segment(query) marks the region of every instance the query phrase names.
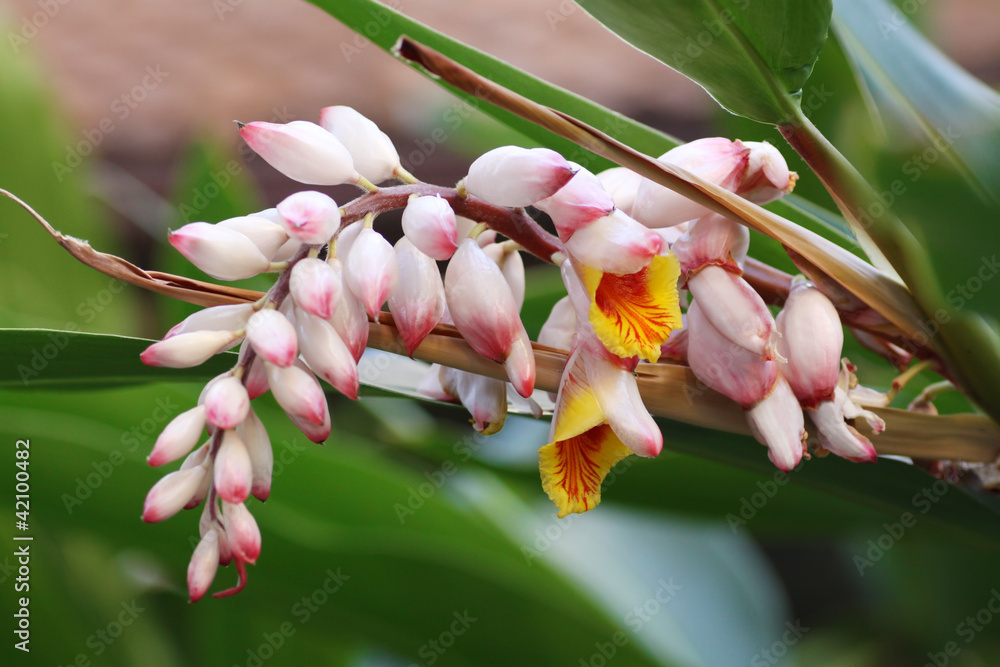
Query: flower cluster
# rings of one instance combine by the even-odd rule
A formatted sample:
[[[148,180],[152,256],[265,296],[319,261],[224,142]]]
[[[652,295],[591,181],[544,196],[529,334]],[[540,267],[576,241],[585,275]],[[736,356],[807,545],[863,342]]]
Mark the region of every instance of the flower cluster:
[[[684,362],[707,385],[742,405],[752,431],[781,469],[793,469],[805,452],[804,408],[819,429],[821,449],[855,460],[873,460],[874,448],[847,421],[860,416],[881,424],[851,401],[852,368],[840,360],[843,335],[837,311],[826,297],[805,281],[797,282],[777,320],[741,274],[750,240],[746,228],[619,167],[596,175],[548,149],[505,146],[481,155],[455,189],[423,184],[401,167],[393,142],[370,121],[349,107],[329,107],[319,122],[238,124],[245,143],[286,176],[309,185],[356,184],[364,193],[344,207],[317,190],[297,192],[269,210],[212,224],[197,221],[170,233],[170,243],[195,265],[218,280],[238,280],[269,271],[278,274],[273,287],[257,302],[209,307],[185,319],[141,355],[146,364],[175,367],[196,366],[218,353],[240,345],[236,366],[207,383],[195,407],[174,419],[157,439],[148,463],[157,467],[184,458],[179,470],[166,475],[149,491],[142,518],[153,523],[203,504],[200,540],[189,565],[188,584],[192,602],[208,592],[219,565],[235,562],[240,581],[217,597],[240,591],[261,550],[261,534],[245,503],[251,495],[263,502],[270,492],[273,455],[266,431],[250,402],[269,390],[294,424],[316,443],[330,436],[330,414],[319,378],[352,400],[359,396],[358,362],[367,345],[370,322],[383,321],[385,304],[407,353],[412,356],[438,324],[452,325],[475,352],[504,367],[506,382],[435,364],[420,389],[432,397],[464,404],[477,430],[488,435],[502,428],[510,401],[524,401],[535,413],[535,353],[520,316],[525,290],[523,250],[559,265],[568,295],[554,306],[537,342],[570,352],[557,392],[550,441],[539,450],[542,485],[562,516],[598,505],[602,480],[613,465],[627,455],[656,456],[663,446],[663,435],[640,398],[635,372],[639,363]],[[773,146],[707,138],[674,149],[660,158],[760,204],[790,192],[796,179]],[[378,214],[402,207],[403,237],[392,246],[374,227]],[[548,215],[558,235],[550,235],[525,213],[527,206]],[[437,261],[448,262],[442,279]],[[376,186],[394,179],[403,185]]]

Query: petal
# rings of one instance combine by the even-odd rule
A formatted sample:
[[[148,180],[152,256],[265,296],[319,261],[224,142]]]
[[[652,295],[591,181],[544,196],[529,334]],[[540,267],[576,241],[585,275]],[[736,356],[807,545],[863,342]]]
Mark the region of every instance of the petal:
[[[774,359],[784,361],[777,352],[777,334],[773,317],[760,295],[741,277],[720,266],[711,265],[703,268],[691,277],[687,285],[705,317],[720,334],[730,341],[767,360]]]
[[[520,207],[527,206],[552,195],[573,177],[575,170],[561,155],[549,149],[541,148],[527,149],[515,146],[504,146],[485,153],[472,163],[465,181],[466,188],[470,194],[500,206]]]
[[[357,298],[361,300],[368,315],[377,322],[382,305],[398,282],[398,266],[393,248],[382,235],[370,228],[361,229],[344,262],[344,278],[348,287]]]
[[[445,307],[444,285],[437,265],[432,258],[422,252],[407,238],[403,237],[395,244],[395,251],[400,277],[396,287],[389,297],[389,307],[402,338],[408,355],[412,356],[414,351],[428,334],[441,320]]]
[[[649,266],[635,273],[620,276],[583,267],[583,280],[591,301],[589,319],[598,337],[611,352],[621,357],[638,356],[651,362],[658,361],[661,346],[668,338],[672,330],[682,326],[677,289],[679,266],[675,256],[656,256]]]
[[[419,250],[436,260],[443,261],[448,259],[454,254],[458,243],[456,215],[447,201],[439,196],[412,197],[408,202],[402,214],[402,228],[405,235]]]
[[[601,483],[612,467],[631,453],[620,441],[609,426],[602,424],[581,434],[565,440],[557,440],[539,449],[540,467],[543,489],[556,506],[560,518],[572,513],[582,513],[597,506],[601,499]]]
[[[647,266],[654,256],[658,255],[663,249],[663,239],[658,233],[643,226],[620,211],[615,210],[612,214],[596,220],[589,225],[576,231],[565,243],[566,250],[581,263],[603,271],[619,274],[628,274],[636,272]]]
[[[806,436],[803,413],[791,389],[785,380],[779,375],[770,394],[746,412],[747,420],[753,435],[758,442],[767,446],[769,459],[780,469],[786,472],[793,470],[799,463],[804,453]]]
[[[795,282],[783,309],[776,319],[777,330],[782,335],[778,342],[778,351],[789,361],[780,368],[804,408],[812,408],[822,402],[832,400],[838,379],[843,343],[843,330],[839,316],[831,301],[809,282]]]
[[[399,156],[389,137],[372,121],[351,107],[345,106],[331,106],[320,110],[320,125],[338,139],[350,153],[355,167],[360,174],[373,183],[379,183],[393,177],[396,168],[400,166]]]
[[[819,433],[820,440],[823,447],[837,455],[855,462],[874,462],[877,458],[877,453],[870,440],[859,433],[856,429],[845,422],[842,408],[834,401],[824,401],[816,406],[809,414]]]
[[[473,417],[473,426],[479,432],[485,435],[491,435],[499,431],[505,423],[508,405],[506,395],[505,383],[499,380],[451,368],[443,367],[439,377],[444,391],[460,401]]]
[[[663,448],[663,434],[645,407],[638,390],[635,375],[630,371],[613,362],[618,360],[607,355],[598,355],[586,354],[584,358],[591,390],[599,403],[600,411],[617,436],[625,446],[638,455],[646,457],[657,456]]]
[[[286,124],[262,122],[251,122],[240,127],[240,133],[247,145],[273,167],[288,177],[303,183],[317,185],[334,185],[359,182],[360,176],[354,167],[350,152],[336,137],[318,125],[307,121],[293,121]]]

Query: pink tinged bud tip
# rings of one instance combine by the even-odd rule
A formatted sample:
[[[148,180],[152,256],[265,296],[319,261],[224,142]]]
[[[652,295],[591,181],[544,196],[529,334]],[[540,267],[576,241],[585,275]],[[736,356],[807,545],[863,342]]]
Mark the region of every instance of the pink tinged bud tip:
[[[189,316],[169,330],[164,339],[171,338],[178,335],[200,331],[235,331],[243,329],[253,312],[253,304],[244,304],[222,305],[205,308]]]
[[[527,149],[515,146],[505,146],[487,152],[474,161],[465,180],[465,187],[470,194],[500,206],[521,207],[530,205],[554,194],[572,178],[575,172],[571,164],[555,151],[542,148]]]
[[[681,265],[682,275],[686,275],[708,265],[725,265],[740,271],[746,258],[750,240],[748,228],[718,214],[710,213],[694,222],[671,246],[671,250],[677,257]]]
[[[331,430],[331,423],[328,411],[322,424],[316,424],[307,420],[288,414],[290,421],[312,442],[319,444],[323,444],[329,437]]]
[[[572,164],[578,171],[566,184],[550,197],[535,202],[534,206],[548,214],[552,219],[561,240],[566,241],[578,230],[589,225],[597,219],[610,215],[615,210],[615,201],[605,189],[596,175],[578,165]]]
[[[394,249],[382,235],[370,228],[365,228],[360,231],[349,252],[344,263],[345,282],[350,290],[363,304],[368,315],[377,322],[382,305],[399,281],[398,267]]]
[[[233,429],[245,419],[250,409],[250,400],[246,389],[241,381],[235,377],[229,376],[214,384],[206,394],[204,401],[205,415],[208,422],[217,428],[226,429]]]
[[[284,315],[274,309],[266,308],[254,314],[247,323],[246,336],[256,352],[269,363],[283,367],[288,367],[293,365],[298,355],[298,343],[294,327]]]
[[[844,336],[840,318],[831,301],[810,283],[796,279],[784,307],[776,320],[777,329],[781,336],[778,343],[778,351],[789,361],[780,369],[804,408],[812,408],[822,402],[832,400],[838,380]]]
[[[142,518],[144,522],[152,523],[159,522],[169,518],[181,510],[197,492],[207,474],[206,469],[200,465],[186,470],[182,469],[168,474],[158,481],[150,490],[145,501]]]
[[[234,430],[226,430],[222,436],[222,441],[215,458],[213,470],[213,483],[220,497],[228,502],[241,503],[249,496],[253,475],[251,462],[246,446]]]
[[[611,195],[617,208],[630,216],[633,207],[639,186],[644,181],[640,175],[624,167],[615,167],[598,173],[597,178],[606,191]]]
[[[248,413],[247,418],[236,429],[246,448],[251,462],[252,474],[251,494],[261,502],[266,501],[270,493],[273,470],[273,452],[270,440],[265,427],[252,408]]]
[[[195,549],[189,564],[187,574],[187,580],[190,602],[195,603],[204,596],[214,580],[218,567],[220,558],[219,539],[219,533],[215,530],[210,530],[204,535]]]
[[[330,319],[340,302],[343,290],[342,277],[329,263],[315,258],[307,257],[296,263],[292,270],[289,286],[295,304],[305,311],[324,319]]]
[[[447,201],[436,195],[410,198],[402,214],[402,229],[407,239],[420,251],[438,261],[448,260],[457,248],[458,240],[456,215]]]
[[[846,423],[842,408],[834,401],[825,401],[820,403],[808,413],[813,422],[817,427],[821,445],[830,452],[854,462],[875,462],[877,458],[877,453],[870,440],[861,434],[852,426]]]
[[[290,195],[277,205],[282,227],[294,238],[306,244],[326,244],[339,229],[341,222],[341,212],[335,201],[327,195],[314,191],[302,191]]]
[[[160,466],[174,461],[188,454],[198,442],[204,430],[206,422],[206,411],[204,406],[199,405],[175,417],[159,435],[147,460],[150,466]]]
[[[344,290],[341,302],[330,321],[333,326],[352,354],[356,362],[360,360],[366,347],[370,328],[364,305],[348,290]]]
[[[257,215],[250,215],[220,221],[216,226],[227,228],[242,234],[250,239],[265,257],[271,259],[290,238],[288,234],[277,220],[273,220]]]
[[[759,142],[747,141],[742,144],[750,150],[748,169],[736,192],[747,199],[760,205],[766,204],[782,197],[793,190],[799,175],[790,171],[784,158],[776,148],[767,142]]]
[[[230,547],[235,558],[246,563],[254,564],[259,556],[261,549],[261,535],[258,525],[250,512],[242,502],[234,503],[223,501],[223,521]]]
[[[358,183],[360,175],[355,168],[350,152],[336,137],[318,125],[307,121],[293,121],[286,124],[255,122],[240,125],[240,133],[247,145],[273,167],[286,176],[302,183],[317,185],[337,185],[347,183]]]
[[[417,248],[407,237],[403,237],[396,244],[394,248],[399,271],[399,279],[388,300],[395,324],[400,333],[408,355],[412,356],[414,351],[435,326],[440,322],[445,310],[445,294],[443,282],[436,262]]]
[[[247,236],[228,228],[196,221],[169,233],[168,239],[172,246],[198,268],[214,278],[225,281],[238,280],[248,278],[268,270],[270,261]]]
[[[141,353],[140,358],[146,365],[176,368],[186,368],[200,365],[214,355],[225,350],[238,340],[236,333],[229,331],[199,331],[195,332],[179,334],[151,345]]]
[[[632,274],[644,269],[663,248],[663,240],[659,234],[645,227],[620,211],[616,210],[612,214],[597,220],[588,226],[577,231],[573,235],[565,244],[567,251],[582,264],[604,272],[620,275]]]
[[[730,341],[754,353],[762,359],[775,359],[785,361],[777,352],[776,343],[777,333],[773,317],[762,299],[743,278],[719,266],[705,266],[688,280],[687,286],[699,306],[704,316],[720,334]]]
[[[441,367],[439,379],[445,392],[459,401],[471,413],[473,425],[477,432],[490,436],[501,430],[506,418],[508,405],[506,393],[506,386],[503,381],[446,367]]]
[[[266,374],[264,370],[264,360],[258,355],[250,365],[244,376],[244,384],[251,400],[267,392],[269,388],[267,382]],[[243,345],[249,345],[249,342],[245,341]]]
[[[794,394],[786,381],[780,375],[770,394],[746,412],[747,420],[753,435],[758,442],[767,446],[769,459],[780,469],[786,472],[793,470],[799,463],[804,453],[806,436],[803,413]]]
[[[662,155],[658,160],[663,163],[682,168],[707,181],[735,193],[747,170],[751,151],[740,142],[722,138],[705,138],[678,146]],[[710,212],[707,208],[672,190],[644,178],[637,191],[631,213],[634,218],[646,226],[656,228],[670,226],[701,217]]]
[[[289,415],[321,426],[328,418],[328,408],[325,396],[319,384],[313,374],[301,365],[282,367],[271,364],[265,364],[269,383],[272,393],[279,404]]]
[[[712,325],[696,302],[688,309],[685,320],[688,331],[687,354],[688,363],[698,379],[715,391],[724,395],[741,405],[746,410],[758,403],[770,392],[777,378],[778,370],[775,362],[761,360],[760,356],[728,340]]]
[[[516,357],[506,369],[521,396],[530,395],[534,380],[534,358],[530,351],[530,347],[524,327],[520,319],[515,298],[501,270],[472,239],[464,239],[447,267],[445,279],[445,289],[449,311],[456,326],[473,349],[489,359],[503,363],[517,346]]]
[[[296,314],[297,326],[302,353],[311,370],[351,400],[357,400],[360,385],[357,364],[350,351],[329,322],[314,315],[299,310]]]
[[[356,170],[369,181],[376,184],[393,178],[400,165],[399,155],[388,136],[378,128],[375,123],[349,106],[331,106],[320,110],[320,125],[338,139],[349,152]]]

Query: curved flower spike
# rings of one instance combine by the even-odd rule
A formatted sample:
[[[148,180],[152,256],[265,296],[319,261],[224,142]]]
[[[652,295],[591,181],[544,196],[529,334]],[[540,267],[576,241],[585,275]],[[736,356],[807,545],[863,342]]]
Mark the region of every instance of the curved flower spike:
[[[431,196],[413,197],[409,200],[402,214],[402,228],[405,235],[417,249],[436,260],[441,261],[449,259],[457,248],[458,239],[456,215],[447,201],[439,196]]]
[[[406,349],[408,355],[412,356],[414,351],[429,333],[441,320],[446,307],[444,285],[437,265],[432,258],[422,252],[407,238],[403,237],[396,244],[394,248],[399,269],[399,281],[389,297],[389,307]]]
[[[535,379],[535,367],[531,344],[520,318],[515,298],[501,270],[472,239],[466,238],[461,244],[447,267],[445,279],[445,291],[450,314],[456,326],[473,349],[489,359],[505,364],[508,376],[519,394],[526,397],[532,393]]]
[[[573,177],[575,170],[560,154],[549,149],[541,148],[527,149],[515,146],[504,146],[487,152],[474,161],[465,180],[465,187],[470,194],[500,206],[519,207],[528,206],[555,193]]]
[[[372,121],[351,107],[345,106],[331,106],[320,110],[320,125],[338,139],[349,152],[353,160],[354,166],[361,175],[373,183],[378,183],[393,178],[400,165],[399,155],[388,136]]]
[[[247,145],[273,167],[288,177],[303,183],[315,185],[337,185],[347,183],[359,183],[361,176],[355,168],[351,154],[348,150],[335,136],[318,125],[307,121],[293,121],[286,124],[255,122],[240,125],[239,131]]]
[[[298,241],[308,244],[326,244],[340,227],[341,213],[335,201],[327,195],[314,191],[302,191],[290,195],[277,205],[281,223],[287,232]]]
[[[214,278],[225,281],[245,279],[266,271],[270,265],[270,261],[248,237],[232,229],[202,222],[195,222],[183,226],[175,231],[169,232],[168,239],[172,246],[197,267]]]
[[[534,203],[535,207],[547,213],[552,219],[561,240],[566,241],[578,230],[589,225],[598,219],[610,215],[615,209],[615,201],[594,174],[578,165],[571,163],[578,171],[566,184],[551,196]]]
[[[383,236],[371,228],[364,228],[359,233],[348,253],[344,262],[344,278],[349,289],[362,302],[369,317],[378,323],[381,307],[397,284],[399,279],[398,266],[393,248]]]

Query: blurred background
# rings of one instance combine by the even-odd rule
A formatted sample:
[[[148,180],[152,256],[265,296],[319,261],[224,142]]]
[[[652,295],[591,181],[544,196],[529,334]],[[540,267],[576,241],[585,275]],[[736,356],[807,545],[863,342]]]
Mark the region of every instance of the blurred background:
[[[252,508],[264,536],[263,554],[239,597],[187,604],[184,575],[197,535],[197,518],[185,514],[152,527],[138,520],[145,492],[162,475],[143,462],[159,429],[198,399],[199,382],[111,386],[46,384],[43,358],[34,375],[16,371],[33,360],[1,353],[0,430],[10,462],[16,440],[31,438],[31,654],[13,653],[16,664],[75,665],[429,665],[995,665],[1000,655],[1000,599],[995,528],[956,528],[949,517],[993,509],[895,460],[864,467],[824,459],[826,476],[777,477],[754,442],[664,421],[667,449],[656,461],[626,459],[607,480],[600,509],[558,521],[538,482],[536,449],[546,442],[548,424],[513,416],[500,435],[476,437],[460,410],[374,394],[354,404],[330,394],[335,434],[324,447],[310,444],[265,396],[258,411],[270,430],[277,460],[272,498]],[[270,206],[298,188],[240,146],[232,121],[315,119],[324,105],[349,104],[373,119],[395,140],[405,166],[427,182],[453,184],[483,149],[524,139],[461,104],[312,5],[295,1],[3,0],[0,17],[0,185],[28,201],[57,228],[138,265],[203,278],[166,245],[166,229],[199,219],[213,222]],[[729,117],[696,85],[629,47],[565,0],[448,3],[396,0],[391,6],[517,66],[684,140],[710,135],[769,140],[790,155],[776,131]],[[66,329],[157,338],[192,308],[118,283],[77,263],[11,202],[0,200],[0,266],[9,286],[0,292],[0,326]],[[938,0],[906,14],[951,57],[992,86],[1000,79],[1000,12],[991,0]],[[875,134],[839,47],[829,42],[806,92],[823,98],[812,118],[851,158],[863,162]],[[530,265],[525,320],[534,335],[561,291],[557,273]],[[854,344],[848,351],[867,384],[886,389],[892,369]],[[4,473],[0,535],[12,545],[13,473]],[[13,547],[0,550],[2,599],[16,599]],[[828,200],[802,166],[799,192],[823,205]],[[910,502],[900,505],[878,495],[880,484]],[[926,384],[923,380],[899,397],[903,405]],[[220,569],[217,590],[236,577]],[[444,141],[428,140],[437,128],[447,128]],[[945,400],[941,411],[968,408]],[[916,523],[900,529],[906,512]]]

